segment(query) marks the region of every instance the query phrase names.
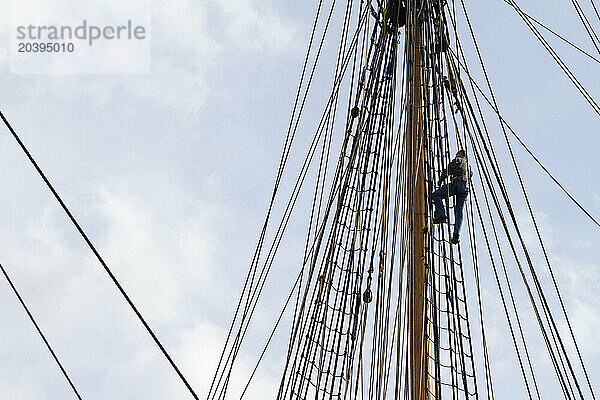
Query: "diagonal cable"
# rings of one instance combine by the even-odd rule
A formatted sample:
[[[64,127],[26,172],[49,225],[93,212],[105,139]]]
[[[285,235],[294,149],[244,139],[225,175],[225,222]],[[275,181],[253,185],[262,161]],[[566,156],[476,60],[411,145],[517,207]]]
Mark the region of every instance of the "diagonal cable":
[[[195,392],[164,347],[158,338],[139,311],[124,289],[116,278],[87,235],[68,208],[60,196],[46,176],[2,112],[0,110],[0,117],[31,163],[61,206],[84,240],[120,292],[161,351],[192,395],[195,399],[199,399]]]
[[[81,400],[81,397],[73,383],[59,359],[46,338],[20,294],[10,278],[3,265],[0,263],[0,269],[17,298],[29,317],[46,346],[60,369],[62,373],[68,382],[73,391],[79,400]]]

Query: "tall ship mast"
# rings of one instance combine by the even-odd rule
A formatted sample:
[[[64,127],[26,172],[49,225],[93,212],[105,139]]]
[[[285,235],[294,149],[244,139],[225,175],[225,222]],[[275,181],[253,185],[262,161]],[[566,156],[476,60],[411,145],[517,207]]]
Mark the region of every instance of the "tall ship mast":
[[[330,27],[335,3],[319,2],[302,74],[266,219],[208,395],[208,399],[244,398],[262,361],[287,315],[290,321],[288,340],[276,342],[286,348],[279,384],[272,392],[275,399],[496,399],[483,307],[480,273],[483,264],[491,272],[516,356],[515,374],[525,399],[543,399],[549,386],[562,393],[565,399],[595,399],[592,382],[573,330],[512,147],[524,146],[546,173],[550,174],[501,115],[464,0],[378,0],[347,3],[344,10],[332,89],[280,219],[271,229],[275,202],[326,35]],[[241,393],[230,393],[231,377],[283,237],[309,172],[315,176],[304,252],[294,282],[255,367]],[[444,203],[449,217],[438,221],[432,196],[449,173],[448,167],[459,149],[474,173],[465,179],[463,235],[458,236],[458,197],[449,192]],[[535,337],[543,342],[553,372],[554,386],[541,383],[521,318],[524,307],[537,319]],[[537,250],[524,240],[524,223],[514,210],[514,201],[524,201],[535,230]],[[460,32],[467,32],[484,79],[482,83],[473,78]],[[535,20],[512,1],[506,1],[546,47],[547,42]],[[594,217],[553,177],[570,199],[596,224]],[[509,192],[506,179],[518,181],[520,190]],[[499,162],[498,151],[512,163],[512,171]],[[533,262],[533,251],[543,252],[543,263]],[[516,296],[516,279],[526,295]]]

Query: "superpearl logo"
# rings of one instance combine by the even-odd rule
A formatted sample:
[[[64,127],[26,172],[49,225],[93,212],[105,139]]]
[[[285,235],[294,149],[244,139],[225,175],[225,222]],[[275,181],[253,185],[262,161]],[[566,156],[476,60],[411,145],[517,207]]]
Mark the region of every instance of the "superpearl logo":
[[[86,74],[109,73],[151,73],[151,53],[150,0],[105,0],[101,2],[83,2],[72,0],[13,0],[11,4],[11,73],[69,73]]]

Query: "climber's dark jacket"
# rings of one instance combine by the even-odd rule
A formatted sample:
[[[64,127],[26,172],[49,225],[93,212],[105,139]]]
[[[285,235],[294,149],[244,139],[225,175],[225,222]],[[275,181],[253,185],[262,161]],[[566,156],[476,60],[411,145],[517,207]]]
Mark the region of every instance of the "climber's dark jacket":
[[[469,181],[472,175],[472,171],[468,165],[466,157],[457,156],[449,163],[448,168],[441,173],[440,178],[440,182],[446,179],[446,177],[450,176],[452,182],[457,181],[463,181],[467,188],[469,185]]]

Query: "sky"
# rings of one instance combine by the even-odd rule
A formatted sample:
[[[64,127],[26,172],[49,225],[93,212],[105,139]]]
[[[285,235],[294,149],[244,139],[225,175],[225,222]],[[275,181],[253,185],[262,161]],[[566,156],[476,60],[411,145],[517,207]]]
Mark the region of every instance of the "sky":
[[[11,69],[11,19],[8,12],[0,16],[0,107],[199,395],[205,397],[268,204],[313,17],[317,2],[262,0],[157,0],[147,3],[151,66],[144,73],[20,73]],[[6,130],[0,137],[0,188],[0,259],[85,399],[186,399],[190,396]],[[557,178],[595,215],[600,215],[598,118],[511,9],[501,0],[466,1],[502,114]],[[600,344],[595,340],[600,327],[600,272],[595,250],[600,246],[600,230],[576,209],[521,149],[516,153],[557,274],[592,379],[600,375]],[[3,320],[0,336],[0,390],[3,399],[68,399],[74,396],[6,282],[0,283],[0,310]],[[272,274],[266,302],[260,305],[249,346],[241,355],[232,391],[238,393],[278,312],[298,265],[307,215],[298,212]],[[488,312],[497,399],[509,399],[519,392],[495,289],[491,284],[483,290]],[[330,89],[336,38],[332,35],[316,79],[282,191],[287,191]],[[530,0],[523,8],[591,52],[595,52],[568,2]],[[270,398],[278,382],[282,347],[269,353],[246,398]],[[600,95],[597,64],[552,40],[592,94]],[[83,11],[71,0],[60,3],[75,17],[101,20],[134,12],[125,3],[105,4],[95,0]],[[54,12],[51,2],[27,0],[41,14]],[[2,6],[26,7],[17,1],[0,0]],[[526,210],[521,204],[516,212],[526,221]],[[515,180],[508,185],[517,194],[519,189]],[[561,398],[555,391],[543,399]],[[500,131],[491,134],[500,143]],[[537,362],[545,362],[541,350]],[[551,382],[553,375],[540,373]]]

